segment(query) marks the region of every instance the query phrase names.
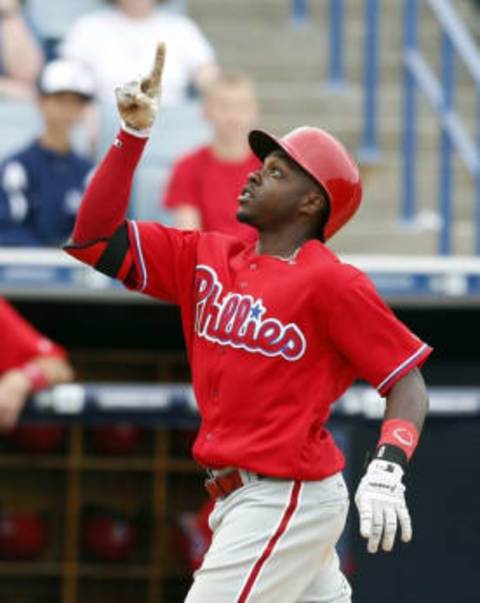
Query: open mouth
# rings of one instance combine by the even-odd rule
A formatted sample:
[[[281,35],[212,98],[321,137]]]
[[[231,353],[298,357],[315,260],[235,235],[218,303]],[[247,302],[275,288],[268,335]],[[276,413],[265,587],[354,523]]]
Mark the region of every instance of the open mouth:
[[[238,200],[240,204],[244,203],[248,203],[248,202],[253,200],[254,199],[254,195],[251,189],[247,186],[246,186],[239,195]]]

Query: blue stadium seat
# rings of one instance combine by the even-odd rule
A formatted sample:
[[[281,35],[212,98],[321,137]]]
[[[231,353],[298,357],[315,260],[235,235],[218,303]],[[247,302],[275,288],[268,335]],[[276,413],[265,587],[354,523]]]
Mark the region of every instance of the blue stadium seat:
[[[89,12],[105,5],[102,0],[65,0],[60,2],[57,0],[25,0],[25,9],[36,29],[42,38],[47,39],[60,39],[70,27],[75,20],[84,13]]]
[[[211,139],[211,130],[209,125],[203,117],[199,101],[191,100],[179,106],[161,108],[153,130],[151,139],[145,154],[145,162],[150,163],[165,163],[169,164],[185,153]]]
[[[133,198],[130,207],[130,216],[138,220],[148,220],[159,221],[165,224],[171,224],[171,215],[161,207],[161,197],[167,180],[169,175],[169,169],[158,166],[140,166],[135,177],[132,196]]]
[[[41,120],[34,103],[26,101],[2,99],[0,102],[0,160],[13,153],[32,140],[32,139],[39,131],[41,127]]]
[[[210,127],[203,117],[199,101],[191,100],[174,107],[161,107],[149,142],[145,152],[143,162],[152,163],[170,163],[189,150],[209,140],[211,133]],[[97,159],[101,158],[109,148],[120,125],[117,109],[111,105],[105,105],[100,108],[99,129],[99,138],[97,148]]]
[[[200,105],[197,101],[189,101],[179,106],[161,108],[149,142],[147,146],[136,176],[134,188],[132,192],[132,217],[147,220],[167,219],[169,215],[161,210],[159,203],[161,194],[169,174],[173,162],[187,152],[207,142],[211,136],[210,127],[202,115]],[[119,121],[116,107],[102,107],[101,114],[99,140],[97,158],[101,158],[110,146],[119,126]]]

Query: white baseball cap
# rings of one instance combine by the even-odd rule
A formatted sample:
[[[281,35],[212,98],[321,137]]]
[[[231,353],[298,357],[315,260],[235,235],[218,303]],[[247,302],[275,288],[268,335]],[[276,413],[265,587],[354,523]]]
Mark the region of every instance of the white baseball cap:
[[[63,59],[56,59],[46,64],[41,73],[38,82],[38,89],[40,93],[45,95],[66,92],[72,92],[78,94],[87,100],[91,100],[94,96],[95,90],[95,83],[91,74],[87,68],[82,64],[75,61]]]

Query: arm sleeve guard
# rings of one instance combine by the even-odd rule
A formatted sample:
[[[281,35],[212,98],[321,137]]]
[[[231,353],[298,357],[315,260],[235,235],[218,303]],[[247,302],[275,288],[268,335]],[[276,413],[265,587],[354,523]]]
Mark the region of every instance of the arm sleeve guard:
[[[128,228],[128,223],[125,219],[134,173],[146,143],[146,139],[136,137],[121,130],[107,154],[95,172],[85,194],[77,216],[71,240],[63,248],[69,255],[111,277],[124,281],[126,285],[135,288],[135,268],[130,249]]]
[[[114,233],[111,237],[101,239],[91,242],[83,244],[76,244],[72,241],[67,244],[64,248],[67,253],[78,260],[93,267],[98,271],[112,278],[115,278],[125,282],[132,282],[134,275],[135,268],[130,248],[128,233],[128,223],[124,222]]]

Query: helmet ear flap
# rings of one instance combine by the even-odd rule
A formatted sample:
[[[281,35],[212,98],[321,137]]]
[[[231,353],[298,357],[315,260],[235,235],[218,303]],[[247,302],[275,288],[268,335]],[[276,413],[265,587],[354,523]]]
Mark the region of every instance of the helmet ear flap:
[[[328,221],[330,217],[331,210],[331,206],[330,202],[326,193],[324,193],[323,196],[324,201],[321,214],[318,225],[316,238],[323,243],[326,241],[325,235],[325,231]]]

